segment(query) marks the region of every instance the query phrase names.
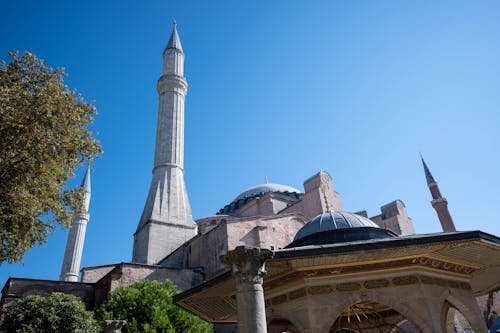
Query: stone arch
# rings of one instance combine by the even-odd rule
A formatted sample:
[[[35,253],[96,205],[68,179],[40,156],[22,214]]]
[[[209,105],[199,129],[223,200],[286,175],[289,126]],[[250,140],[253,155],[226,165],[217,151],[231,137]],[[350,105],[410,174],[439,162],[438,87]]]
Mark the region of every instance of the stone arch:
[[[448,333],[454,333],[458,331],[459,332],[472,329],[472,327],[470,323],[461,312],[452,305],[448,303],[445,305],[446,309],[443,318],[445,326],[443,329],[443,332]]]
[[[272,329],[287,328],[290,330],[290,333],[299,333],[305,331],[304,327],[294,318],[289,318],[289,316],[282,315],[278,312],[274,312],[272,316],[267,316],[267,323],[268,333],[275,333]],[[281,330],[276,333],[288,332],[289,331],[285,331]]]
[[[420,332],[420,331],[416,325],[412,322],[406,319],[403,319],[395,325],[395,327],[389,332],[392,333],[398,333],[402,332],[407,333]]]
[[[458,297],[450,293],[446,298],[443,303],[442,310],[442,326],[443,332],[448,332],[450,321],[448,317],[450,313],[450,309],[458,318],[463,317],[467,321],[471,328],[473,330],[477,333],[483,332],[487,332],[486,324],[478,311],[480,309],[474,309],[474,305],[477,307],[477,303],[469,304],[463,301]],[[473,298],[471,298],[473,302],[477,301]],[[451,324],[454,324],[452,320]]]
[[[326,321],[323,323],[319,332],[328,332],[337,318],[339,317],[346,308],[359,303],[369,301],[382,304],[394,310],[400,314],[406,319],[410,321],[422,332],[432,332],[431,328],[426,321],[417,314],[417,311],[412,311],[412,305],[401,301],[401,298],[397,298],[393,296],[389,296],[382,291],[374,293],[368,293],[361,295],[356,295],[350,294],[343,298],[339,298],[334,307],[326,314],[325,312],[325,318],[336,318],[332,321]]]
[[[284,318],[280,318],[276,317],[269,322],[267,327],[268,331],[268,333],[299,333],[303,330],[299,330],[290,320]]]

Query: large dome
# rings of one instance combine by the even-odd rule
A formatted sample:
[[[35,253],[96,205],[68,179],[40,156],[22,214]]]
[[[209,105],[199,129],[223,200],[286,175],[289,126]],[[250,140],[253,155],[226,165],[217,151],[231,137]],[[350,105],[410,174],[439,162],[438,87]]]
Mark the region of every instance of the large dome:
[[[300,191],[292,187],[285,185],[269,183],[267,184],[263,184],[251,187],[240,194],[232,201],[238,201],[238,200],[246,198],[264,194],[270,192],[294,193],[301,193]]]
[[[288,247],[337,243],[378,238],[395,237],[394,233],[388,230],[380,228],[377,224],[365,217],[351,213],[335,211],[330,211],[317,216],[304,225],[296,234],[292,243]]]

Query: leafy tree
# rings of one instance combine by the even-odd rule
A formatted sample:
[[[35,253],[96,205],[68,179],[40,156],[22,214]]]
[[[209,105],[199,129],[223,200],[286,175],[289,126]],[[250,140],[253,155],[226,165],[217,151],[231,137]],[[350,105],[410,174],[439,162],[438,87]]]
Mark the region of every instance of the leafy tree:
[[[124,333],[135,333],[139,332],[152,333],[174,333],[178,332],[187,333],[209,333],[213,332],[211,325],[197,317],[176,306],[172,301],[172,296],[179,292],[173,283],[168,280],[162,283],[155,281],[140,281],[130,286],[125,286],[119,287],[113,291],[107,301],[98,308],[95,316],[101,320],[111,319],[126,320],[127,322],[123,330]]]
[[[29,333],[51,333],[55,332],[66,333],[96,333],[100,332],[100,328],[91,311],[87,311],[84,304],[78,297],[57,292],[46,297],[31,295],[26,297],[7,307],[4,320],[1,325],[0,329],[6,332]]]
[[[79,208],[83,194],[80,189],[63,189],[68,178],[74,176],[74,168],[86,160],[90,160],[101,152],[101,147],[87,127],[91,124],[96,110],[90,103],[84,101],[79,93],[70,90],[63,82],[65,71],[61,68],[52,68],[45,66],[42,60],[27,52],[20,56],[18,52],[7,54],[11,59],[10,63],[0,61],[0,259],[0,263],[20,261],[25,251],[35,245],[44,243],[48,235],[53,231],[55,224],[69,225],[73,211]]]

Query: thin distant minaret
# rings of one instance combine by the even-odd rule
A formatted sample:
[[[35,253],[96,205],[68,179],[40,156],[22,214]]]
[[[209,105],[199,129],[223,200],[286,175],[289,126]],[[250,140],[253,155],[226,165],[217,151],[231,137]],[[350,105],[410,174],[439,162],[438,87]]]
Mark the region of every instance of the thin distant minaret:
[[[188,86],[184,74],[184,55],[177,30],[175,20],[174,26],[166,48],[163,53],[163,71],[158,81],[157,88],[159,96],[159,104],[153,177],[147,200],[137,229],[134,235],[133,262],[148,264],[156,264],[186,241],[194,236],[196,232],[196,226],[193,220],[184,181],[184,104]]]
[[[89,220],[89,213],[88,213],[91,195],[90,166],[88,166],[86,173],[82,182],[81,187],[84,191],[83,203],[80,209],[74,213],[74,217],[70,227],[63,263],[60,276],[60,280],[63,281],[77,282],[79,276],[80,266],[83,248],[87,224]]]
[[[448,203],[446,199],[442,196],[437,183],[434,179],[421,154],[421,159],[422,161],[427,183],[433,199],[431,203],[433,207],[436,211],[441,224],[442,228],[444,232],[451,232],[456,231],[456,229],[451,216],[448,209],[447,205]]]

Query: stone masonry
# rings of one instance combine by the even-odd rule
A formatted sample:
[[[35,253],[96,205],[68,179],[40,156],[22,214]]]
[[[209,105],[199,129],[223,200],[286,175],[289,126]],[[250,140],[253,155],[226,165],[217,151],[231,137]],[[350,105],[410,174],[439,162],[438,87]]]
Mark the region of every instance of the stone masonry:
[[[187,90],[187,83],[184,77],[184,55],[175,24],[169,41],[163,55],[163,71],[157,86],[159,97],[159,105],[153,178],[146,203],[137,230],[134,235],[133,262],[147,264],[155,264],[196,234],[196,226],[193,221],[184,180],[184,103]]]

